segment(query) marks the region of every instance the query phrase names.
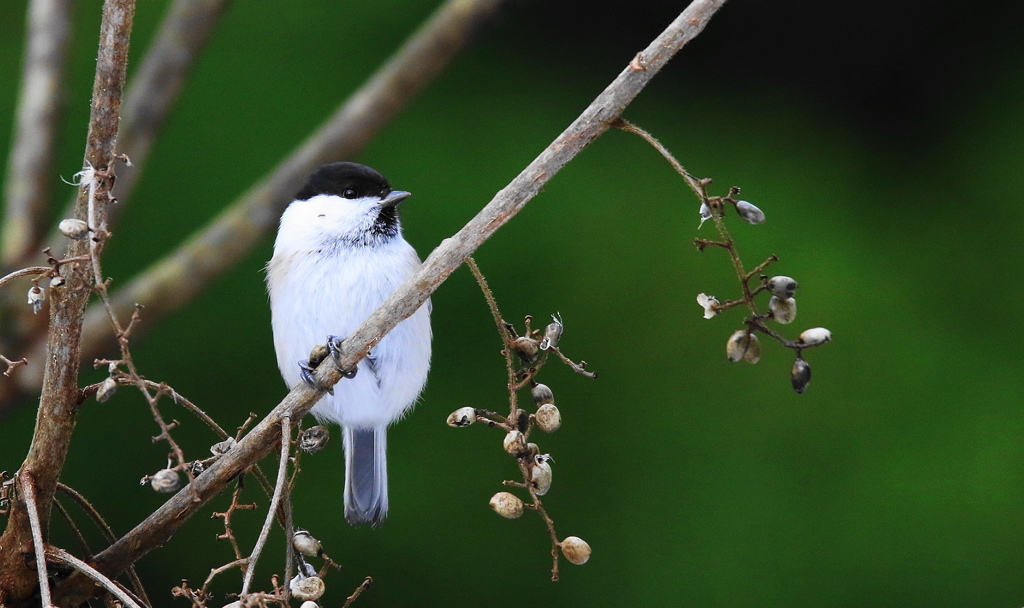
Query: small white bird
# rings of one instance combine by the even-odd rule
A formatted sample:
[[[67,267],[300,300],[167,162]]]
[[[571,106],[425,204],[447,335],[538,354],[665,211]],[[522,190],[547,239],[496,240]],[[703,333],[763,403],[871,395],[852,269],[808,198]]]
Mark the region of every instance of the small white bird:
[[[349,336],[421,263],[414,249],[403,239],[396,207],[411,194],[392,189],[385,178],[375,170],[357,163],[341,162],[324,165],[316,170],[283,213],[267,275],[277,362],[287,385],[313,381],[307,362],[312,348],[326,341],[333,354],[344,337]],[[358,366],[356,376],[341,381],[311,409],[320,421],[339,423],[343,429],[346,469],[344,501],[346,518],[351,525],[382,524],[388,509],[386,454],[386,429],[412,408],[426,382],[431,352],[430,301],[386,335]]]

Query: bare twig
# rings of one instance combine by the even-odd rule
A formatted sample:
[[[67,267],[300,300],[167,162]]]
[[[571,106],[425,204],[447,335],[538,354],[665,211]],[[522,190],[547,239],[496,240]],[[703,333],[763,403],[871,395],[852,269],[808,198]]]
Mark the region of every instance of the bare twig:
[[[43,530],[40,520],[34,480],[30,474],[20,472],[19,477],[21,482],[20,489],[29,520],[35,557],[35,567],[38,577],[39,590],[43,608],[48,608],[52,606],[43,536]]]
[[[38,359],[45,362],[36,426],[31,445],[19,472],[34,479],[39,520],[48,521],[57,480],[66,458],[74,426],[78,392],[78,375],[81,359],[81,332],[85,306],[91,291],[87,262],[70,263],[70,272],[65,269],[66,286],[50,290],[50,322],[46,342],[46,356]],[[106,0],[104,4],[88,137],[83,165],[106,171],[113,163],[121,95],[125,74],[130,36],[134,14],[134,0]],[[30,535],[26,514],[15,504],[0,542],[0,588],[13,604],[31,595],[35,583],[30,581],[21,554],[28,548]],[[81,192],[76,208],[76,217],[85,221],[87,214],[86,192]],[[76,257],[86,254],[88,246],[81,241],[72,241],[69,255]],[[104,181],[95,196],[108,196],[110,183]]]
[[[293,548],[292,540],[295,531],[291,496],[292,497],[295,479],[294,474],[288,482],[282,498],[282,510],[284,514],[284,520],[283,524],[285,540],[285,581],[291,581],[295,569],[295,551]],[[290,596],[290,587],[286,585],[284,591],[286,598]],[[294,459],[298,461],[298,454]],[[296,450],[297,454],[302,450]]]
[[[724,4],[724,0],[695,0],[674,22],[643,51],[646,70],[636,71],[627,66],[620,74],[570,126],[462,229],[435,249],[419,269],[362,324],[342,345],[340,368],[351,369],[397,324],[414,313],[449,275],[492,234],[511,219],[540,189],[543,185],[588,144],[605,131],[673,55],[703,30],[713,14]],[[119,572],[167,539],[237,474],[266,455],[279,439],[282,418],[301,419],[325,393],[326,389],[341,380],[342,372],[330,356],[316,369],[317,390],[301,382],[231,450],[185,488],[170,498],[144,521],[94,558],[98,570],[110,574]],[[78,604],[89,596],[93,588],[82,577],[71,575],[58,586],[58,600],[65,604]]]
[[[228,433],[207,414],[200,408],[168,385],[149,380],[142,379],[143,384],[149,389],[169,396],[174,403],[182,407],[194,415],[218,435],[222,440],[229,437]],[[79,395],[79,405],[94,396],[102,383],[96,383],[82,388]],[[128,378],[118,378],[119,385],[131,386],[137,384]],[[111,360],[97,360],[98,365],[108,365]]]
[[[46,556],[49,560],[72,568],[88,577],[117,598],[125,606],[129,608],[141,608],[139,604],[132,598],[117,584],[81,560],[56,547],[47,548]]]
[[[90,518],[101,532],[106,540],[111,543],[116,541],[116,535],[101,515],[87,499],[74,489],[58,481],[57,490],[72,499]],[[140,579],[133,567],[128,568],[127,573],[134,589],[135,594],[146,604],[151,604]]]
[[[482,291],[498,330],[504,341],[509,341],[511,337],[499,309],[498,305],[488,284],[485,278],[474,259],[471,256],[466,258],[466,265],[470,270]]]
[[[372,577],[366,577],[364,580],[345,601],[342,608],[349,608],[363,592],[369,588],[373,581]]]
[[[529,466],[523,460],[519,460],[519,466],[525,479],[531,480],[531,482],[525,485],[528,492],[532,500],[532,504],[526,505],[530,508],[536,510],[542,519],[549,533],[551,544],[552,567],[551,572],[552,576],[551,580],[556,583],[559,579],[559,569],[560,545],[552,518],[549,516],[536,492]]]
[[[24,61],[22,82],[18,104],[15,133],[5,183],[6,206],[3,230],[0,236],[3,263],[11,267],[32,251],[45,221],[56,152],[61,104],[61,88],[65,69],[70,27],[69,22],[70,0],[35,0],[29,4],[26,52]]]
[[[82,532],[78,527],[68,511],[63,505],[60,500],[55,499],[53,505],[61,516],[65,523],[71,531],[83,552],[87,557],[91,556],[92,552]]]
[[[240,558],[218,567],[212,568],[203,586],[200,591],[203,595],[207,595],[209,586],[217,575],[236,567],[243,569],[245,568],[248,562],[248,558]]]
[[[18,278],[37,275],[41,276],[47,274],[52,269],[49,267],[45,267],[36,266],[32,267],[24,268],[12,272],[0,278],[0,286]]]
[[[614,124],[615,127],[621,130],[636,134],[647,141],[653,147],[663,156],[684,179],[699,197],[703,198],[703,189],[701,186],[700,181],[687,171],[671,153],[656,139],[648,132],[634,124],[624,119],[620,118]]]
[[[518,416],[518,406],[516,390],[516,380],[514,363],[513,359],[512,342],[513,337],[510,333],[502,317],[496,301],[485,277],[472,257],[467,257],[465,262],[476,280],[484,296],[503,343],[502,353],[506,362],[507,380],[510,408],[509,420],[516,420]]]
[[[3,373],[3,375],[9,377],[14,370],[19,367],[28,365],[28,361],[25,357],[19,360],[12,360],[3,355],[0,355],[0,361],[8,367]]]
[[[212,518],[222,518],[224,521],[225,533],[217,535],[218,540],[228,539],[231,545],[237,561],[243,558],[240,548],[232,530],[231,524],[233,515],[236,510],[252,510],[258,506],[254,503],[243,503],[239,502],[241,491],[245,488],[240,477],[238,483],[232,494],[232,498],[231,503],[225,512],[213,512]]]
[[[581,360],[579,363],[577,363],[568,358],[557,346],[552,346],[548,349],[553,352],[567,365],[576,373],[592,379],[597,379],[597,373],[586,370],[586,362]]]
[[[775,255],[771,255],[763,262],[746,273],[744,280],[748,281],[755,276],[759,274],[771,264],[779,261],[779,258]],[[767,288],[762,286],[762,290]]]
[[[284,487],[287,471],[288,456],[290,451],[291,421],[290,417],[284,416],[281,420],[281,451],[277,479],[274,492],[265,522],[249,559],[240,596],[245,597],[248,593],[255,571],[255,567],[272,526]]]

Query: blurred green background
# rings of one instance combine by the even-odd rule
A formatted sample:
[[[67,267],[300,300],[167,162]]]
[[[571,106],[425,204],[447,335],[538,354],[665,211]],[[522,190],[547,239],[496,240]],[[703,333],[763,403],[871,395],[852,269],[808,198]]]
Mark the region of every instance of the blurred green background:
[[[585,151],[476,255],[510,321],[560,311],[567,323],[563,349],[601,374],[594,382],[551,364],[540,378],[553,388],[565,422],[561,431],[538,441],[555,458],[553,491],[544,499],[561,535],[580,535],[595,548],[588,565],[563,564],[562,581],[549,583],[548,538],[538,517],[504,521],[487,508],[488,497],[517,472],[494,430],[445,427],[446,414],[463,405],[500,409],[506,401],[498,337],[471,275],[462,268],[434,295],[434,366],[420,406],[390,433],[390,519],[380,530],[353,530],[342,522],[342,444],[306,460],[295,502],[297,523],[313,531],[345,569],[329,575],[324,605],[339,605],[366,574],[376,581],[357,606],[928,606],[1018,607],[1024,603],[1024,460],[1020,297],[1024,76],[1020,4],[898,1],[852,3],[731,1],[625,113],[660,138],[695,175],[713,177],[718,193],[735,184],[769,216],[764,226],[732,225],[749,267],[774,252],[783,259],[774,270],[798,279],[800,314],[787,335],[815,325],[831,328],[835,342],[807,353],[815,378],[803,396],[789,389],[790,352],[767,342],[758,365],[727,363],[724,342],[742,321],[738,311],[705,321],[693,298],[700,291],[733,298],[737,289],[724,251],[696,252],[697,202],[671,168],[636,136],[609,132]],[[115,288],[198,228],[290,152],[437,6],[434,0],[269,3],[239,0],[232,5],[194,73],[104,258]],[[406,236],[423,255],[456,230],[543,149],[686,4],[652,0],[595,4],[512,2],[474,44],[358,157],[415,196],[403,207]],[[275,365],[261,268],[271,253],[271,238],[204,296],[151,329],[133,348],[143,374],[170,383],[229,428],[272,408],[286,392]],[[124,389],[109,404],[84,406],[63,480],[83,491],[122,533],[165,500],[137,481],[165,465],[166,448],[149,441],[158,432],[142,399]],[[197,584],[232,555],[210,513],[228,506],[226,494],[138,567],[157,605],[187,605],[168,593],[184,577]],[[81,167],[100,2],[77,2],[60,172],[66,179]],[[0,159],[6,164],[23,43],[25,1],[0,3]],[[16,470],[30,439],[35,409],[30,401],[0,424],[0,469]],[[168,401],[162,411],[184,423],[176,435],[192,458],[205,456],[213,436]],[[140,1],[131,58],[141,59],[168,2]],[[263,516],[246,511],[235,518],[241,542],[250,547]],[[261,584],[282,568],[279,538],[258,571]],[[239,589],[235,573],[223,575],[220,592]],[[265,506],[266,498],[253,486],[248,497]]]

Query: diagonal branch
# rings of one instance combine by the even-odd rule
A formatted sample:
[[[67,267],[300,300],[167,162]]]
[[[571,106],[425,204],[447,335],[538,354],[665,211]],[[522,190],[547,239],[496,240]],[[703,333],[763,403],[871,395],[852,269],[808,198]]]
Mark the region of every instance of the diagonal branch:
[[[10,268],[33,250],[46,218],[61,111],[61,88],[65,69],[70,27],[69,22],[70,0],[34,0],[29,6],[26,50],[14,138],[5,183],[6,204],[3,229],[0,238],[2,262]]]
[[[63,287],[51,289],[50,316],[46,347],[45,367],[35,429],[29,451],[17,475],[32,479],[44,540],[57,481],[66,458],[75,422],[78,394],[78,373],[81,360],[80,339],[85,307],[91,291],[90,269],[87,261],[81,259],[61,266],[61,272],[67,281]],[[104,4],[89,127],[84,164],[109,175],[93,188],[81,190],[76,207],[76,217],[83,220],[87,217],[88,190],[103,201],[107,200],[112,182],[113,151],[116,138],[121,96],[134,13],[134,0],[106,0]],[[27,513],[15,503],[0,541],[0,594],[16,603],[30,596],[36,584],[34,573],[29,572],[21,556],[32,543]],[[89,244],[82,241],[72,241],[70,256],[77,258],[86,254]],[[105,207],[104,203],[93,210],[102,219]]]
[[[398,288],[342,345],[341,368],[350,370],[397,324],[414,313],[455,269],[490,236],[513,217],[557,172],[587,145],[606,130],[674,54],[700,33],[725,0],[694,0],[687,9],[626,68],[571,125],[462,229],[435,249],[414,275]],[[281,438],[282,421],[286,418],[300,420],[325,393],[326,388],[314,389],[301,382],[230,451],[118,541],[94,557],[96,570],[113,577],[154,548],[159,546],[239,473],[265,457]],[[94,593],[93,585],[81,576],[71,575],[58,586],[54,594],[61,605],[77,605]],[[322,387],[331,387],[343,377],[338,365],[329,357],[316,369],[316,379]]]
[[[456,56],[471,36],[492,16],[505,0],[448,0],[395,54],[365,85],[344,103],[328,121],[270,174],[244,194],[207,226],[169,255],[155,263],[110,298],[114,311],[118,316],[130,314],[136,303],[145,305],[147,326],[192,299],[242,258],[275,228],[281,213],[293,195],[316,166],[328,161],[351,158]],[[88,312],[83,339],[83,355],[87,358],[98,356],[111,342],[107,314],[99,305]],[[21,391],[31,392],[38,389],[39,377],[26,374],[19,379]],[[42,344],[36,344],[26,357],[32,362],[43,355]]]

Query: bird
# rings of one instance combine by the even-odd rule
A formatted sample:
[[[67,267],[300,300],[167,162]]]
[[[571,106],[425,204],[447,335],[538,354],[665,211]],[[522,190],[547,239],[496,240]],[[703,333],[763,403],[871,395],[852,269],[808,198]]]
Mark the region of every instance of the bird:
[[[377,170],[352,162],[334,162],[317,167],[282,214],[272,256],[266,268],[274,345],[279,369],[289,388],[303,382],[315,385],[309,353],[324,342],[336,357],[342,340],[350,334],[422,264],[415,250],[403,237],[397,207],[411,194],[393,188]],[[344,511],[346,520],[353,526],[382,524],[388,512],[387,428],[412,409],[424,389],[430,365],[432,332],[430,322],[431,303],[428,299],[416,312],[398,324],[359,363],[353,375],[334,386],[332,394],[325,394],[310,411],[319,421],[341,425],[345,456]]]

